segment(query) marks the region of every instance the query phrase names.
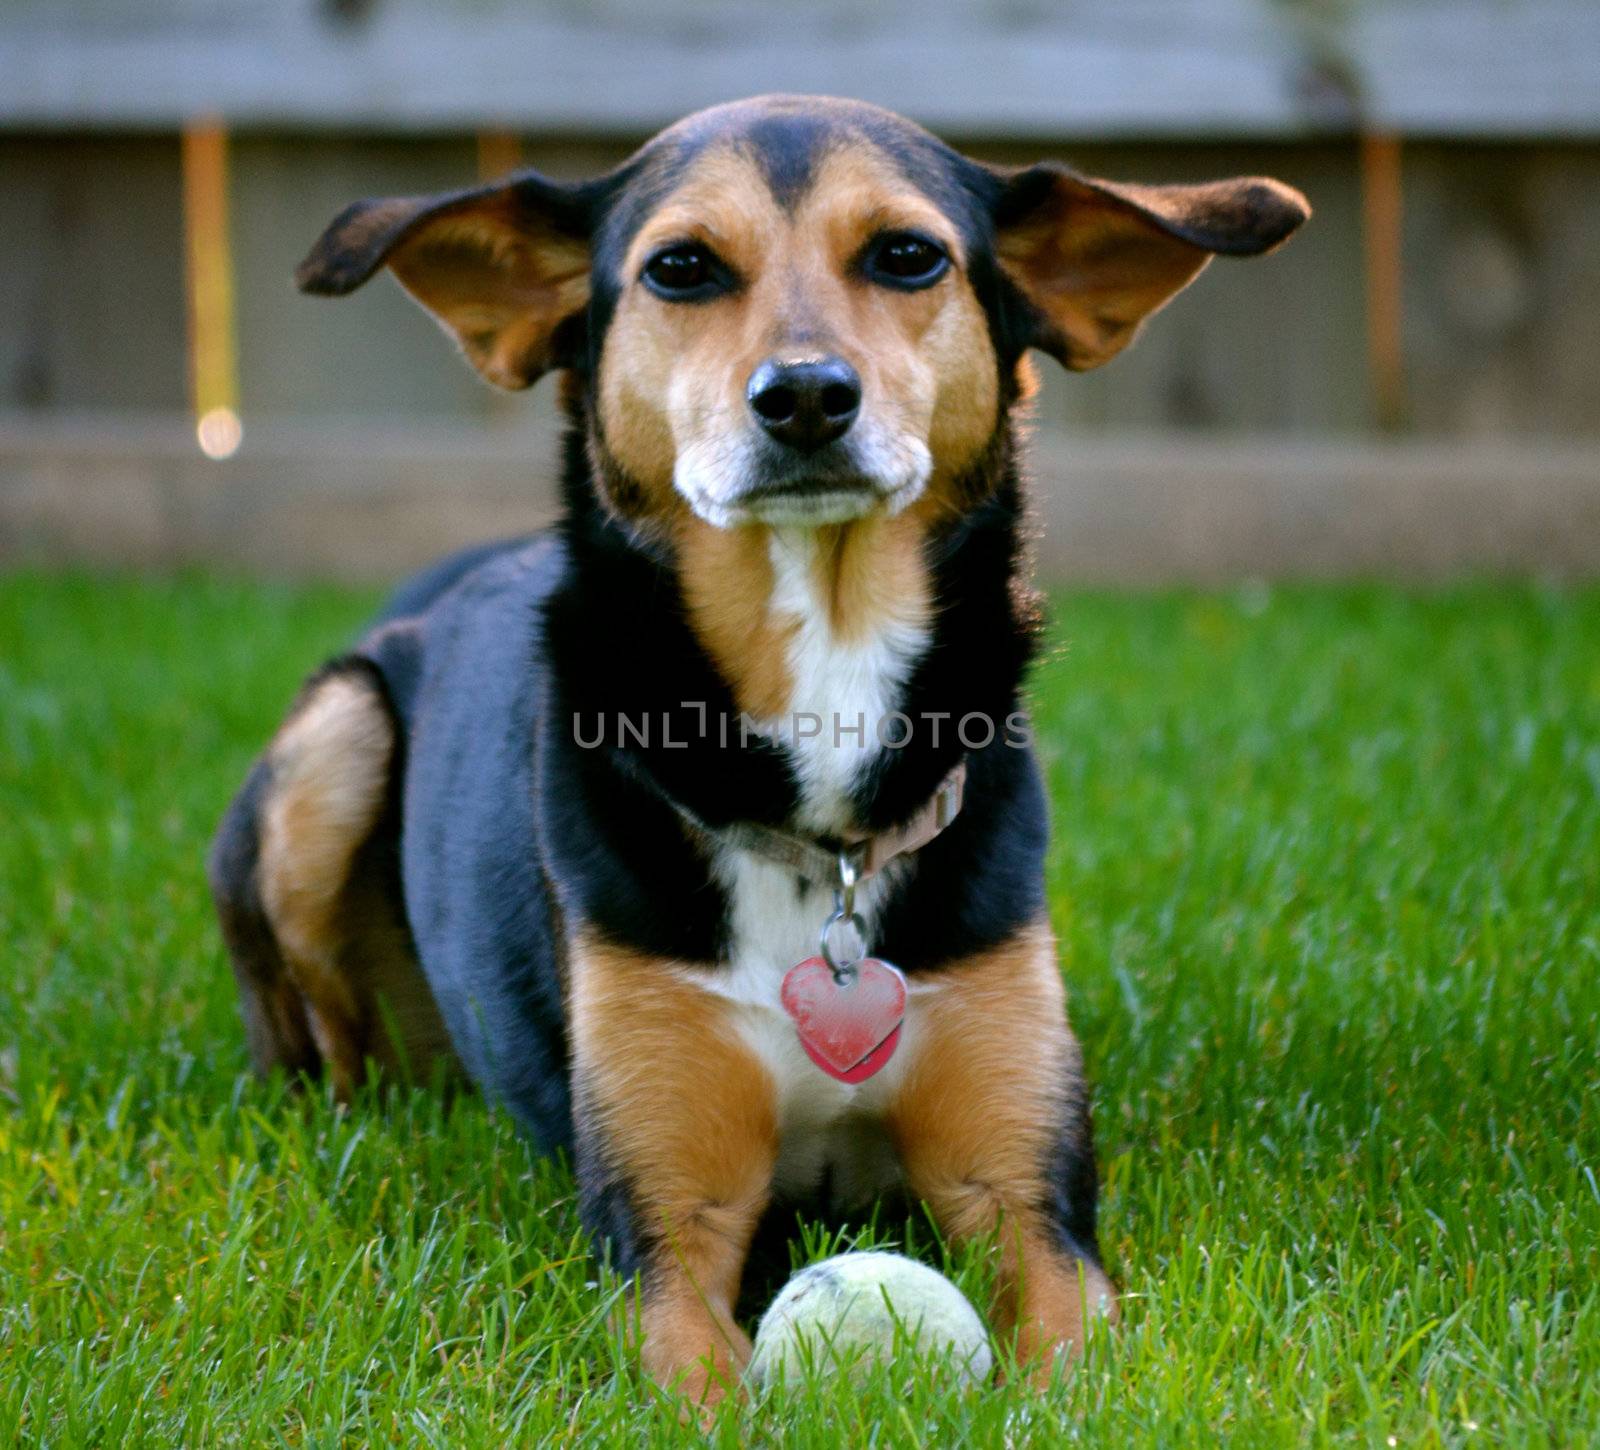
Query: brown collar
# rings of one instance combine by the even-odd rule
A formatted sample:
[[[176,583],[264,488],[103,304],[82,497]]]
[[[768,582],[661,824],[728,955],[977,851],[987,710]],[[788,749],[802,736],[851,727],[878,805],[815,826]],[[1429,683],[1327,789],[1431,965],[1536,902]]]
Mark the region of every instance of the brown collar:
[[[824,883],[839,879],[842,859],[855,866],[855,879],[863,880],[879,872],[894,858],[920,850],[934,839],[956,818],[962,808],[968,764],[959,760],[920,808],[899,827],[872,835],[851,837],[831,846],[821,839],[751,822],[736,822],[720,827],[709,826],[681,805],[672,803],[687,823],[700,835],[722,846],[749,851],[774,863],[794,869],[813,882]]]

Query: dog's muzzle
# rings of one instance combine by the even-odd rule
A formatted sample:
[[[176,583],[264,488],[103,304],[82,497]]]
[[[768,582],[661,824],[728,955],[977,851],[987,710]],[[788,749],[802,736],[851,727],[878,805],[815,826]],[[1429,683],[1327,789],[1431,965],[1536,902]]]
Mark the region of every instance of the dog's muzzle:
[[[807,453],[777,443],[751,428],[736,439],[690,446],[678,457],[674,484],[699,516],[722,528],[749,523],[818,525],[846,522],[879,510],[895,514],[919,496],[931,471],[931,456],[919,439],[881,439],[867,422],[834,441]]]

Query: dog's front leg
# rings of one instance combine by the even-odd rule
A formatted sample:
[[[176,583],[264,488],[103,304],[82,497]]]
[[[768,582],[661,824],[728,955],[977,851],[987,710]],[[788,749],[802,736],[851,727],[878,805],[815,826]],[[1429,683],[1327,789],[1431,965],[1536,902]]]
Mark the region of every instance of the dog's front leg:
[[[1004,945],[925,979],[930,987],[915,996],[915,1023],[907,1044],[913,1056],[889,1114],[889,1126],[911,1190],[929,1205],[942,1232],[954,1241],[995,1233],[999,1257],[993,1327],[1002,1338],[1016,1332],[1018,1361],[1032,1365],[1035,1378],[1048,1381],[1057,1356],[1081,1350],[1089,1316],[1115,1313],[1112,1285],[1098,1263],[1094,1224],[1096,1181],[1085,1091],[1079,1073],[1079,1053],[1065,1016],[1064,993],[1051,932],[1040,924]]]
[[[715,1403],[733,1387],[751,1349],[733,1317],[745,1258],[758,1220],[767,1204],[778,1142],[773,1089],[767,1071],[739,1038],[730,1004],[690,981],[679,964],[608,945],[582,941],[571,953],[570,1000],[579,1172],[586,1221],[597,1239],[607,1241],[618,1269],[640,1273],[640,1309],[637,1324],[642,1362],[652,1377],[704,1405]]]

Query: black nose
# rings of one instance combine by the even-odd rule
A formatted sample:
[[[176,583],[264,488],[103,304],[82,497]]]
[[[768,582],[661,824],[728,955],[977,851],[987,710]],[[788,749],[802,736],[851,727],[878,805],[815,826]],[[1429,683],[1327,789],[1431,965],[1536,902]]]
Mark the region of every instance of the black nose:
[[[748,403],[769,436],[802,452],[812,452],[841,437],[851,426],[860,409],[861,382],[852,365],[837,356],[795,361],[767,360],[750,377],[747,392]]]

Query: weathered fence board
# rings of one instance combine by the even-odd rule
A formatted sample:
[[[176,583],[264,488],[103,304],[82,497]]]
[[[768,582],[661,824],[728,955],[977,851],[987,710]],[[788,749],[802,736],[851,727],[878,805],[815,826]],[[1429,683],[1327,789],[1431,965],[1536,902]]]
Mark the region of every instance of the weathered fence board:
[[[351,201],[362,196],[424,192],[459,187],[474,180],[473,148],[468,140],[349,140],[324,147],[268,136],[239,141],[233,154],[234,248],[237,282],[241,405],[248,416],[298,415],[307,416],[437,413],[477,416],[488,406],[488,389],[452,356],[453,348],[412,302],[386,278],[336,305],[296,293],[293,271],[323,226]]]
[[[218,112],[237,125],[457,131],[495,123],[555,134],[641,134],[696,106],[768,89],[861,95],[965,136],[1296,135],[1363,124],[1418,134],[1547,136],[1600,134],[1600,7],[1588,0],[993,0],[818,0],[806,5],[761,5],[742,0],[471,0],[10,0],[0,21],[0,126],[169,128],[196,114]]]
[[[182,410],[186,405],[182,224],[176,139],[121,138],[17,139],[0,136],[0,407]]]
[[[1050,580],[1118,584],[1375,575],[1413,581],[1476,573],[1592,577],[1600,574],[1600,453],[1581,446],[1531,442],[1399,443],[1150,437],[1088,442],[1041,429],[1029,467],[1042,530],[1038,548],[1041,573]],[[458,545],[536,527],[554,514],[553,431],[549,426],[509,436],[480,428],[267,428],[254,431],[237,457],[220,464],[203,459],[178,425],[0,423],[0,564],[77,562],[165,568],[192,565],[348,579],[389,579]]]
[[[1577,148],[1443,147],[1412,147],[1406,161],[1406,331],[1410,420],[1417,429],[1464,435],[1559,432],[1600,435],[1600,178],[1596,156]]]

